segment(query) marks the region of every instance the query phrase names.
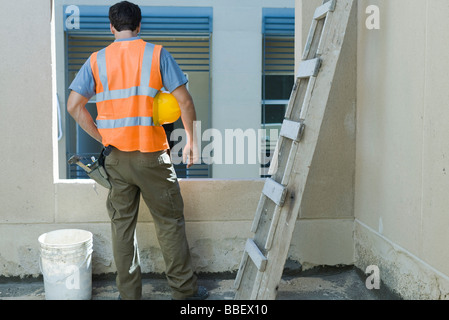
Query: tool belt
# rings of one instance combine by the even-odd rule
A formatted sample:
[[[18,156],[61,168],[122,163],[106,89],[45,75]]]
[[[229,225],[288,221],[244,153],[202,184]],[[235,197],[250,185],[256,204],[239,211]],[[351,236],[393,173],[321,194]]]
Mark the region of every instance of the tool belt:
[[[108,148],[104,148],[100,154],[99,158],[88,167],[92,170],[86,174],[88,175],[88,176],[99,184],[106,188],[111,189],[111,185],[106,171],[104,165],[105,160],[105,156],[109,154],[110,153],[110,149]]]
[[[92,164],[84,165],[81,161],[81,157],[75,155],[71,157],[68,161],[69,164],[76,164],[84,170],[88,176],[102,186],[106,188],[111,189],[111,185],[109,181],[108,175],[104,167],[105,157],[110,154],[112,148],[108,146],[102,150],[98,159],[96,161],[94,158]]]

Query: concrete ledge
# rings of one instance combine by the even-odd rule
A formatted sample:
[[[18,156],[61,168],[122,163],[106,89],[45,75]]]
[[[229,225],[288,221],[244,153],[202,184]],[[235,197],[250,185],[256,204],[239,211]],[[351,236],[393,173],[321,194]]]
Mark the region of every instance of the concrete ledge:
[[[249,230],[265,179],[231,180],[207,179],[196,180],[179,180],[185,204],[185,215],[187,223],[187,232],[197,272],[225,272],[237,270],[239,265],[246,239],[252,236]],[[116,272],[112,257],[110,223],[105,204],[108,190],[99,186],[91,180],[62,180],[55,183],[54,206],[48,213],[49,221],[41,222],[38,216],[33,219],[33,223],[24,224],[20,222],[0,224],[0,230],[3,240],[0,252],[0,276],[38,276],[40,272],[39,265],[39,249],[38,237],[42,234],[53,230],[69,228],[78,228],[91,231],[94,236],[93,273],[98,274]],[[137,232],[143,272],[150,273],[162,273],[165,269],[150,212],[142,201]]]
[[[254,237],[250,230],[265,179],[233,180],[203,179],[194,180],[180,180],[185,205],[186,229],[196,271],[202,273],[233,272],[237,271],[243,252],[246,239]],[[83,181],[66,181],[55,184],[55,216],[53,221],[48,223],[18,223],[0,224],[0,230],[3,240],[0,252],[0,276],[12,277],[38,276],[40,272],[39,265],[39,249],[38,237],[42,234],[53,230],[69,228],[78,228],[90,231],[94,234],[93,274],[104,274],[116,272],[112,256],[110,222],[105,206],[107,190],[88,180]],[[349,265],[353,263],[353,247],[352,243],[353,219],[300,219],[296,223],[288,258],[294,261],[300,261],[305,269],[320,265]],[[140,210],[137,231],[142,271],[146,273],[163,273],[165,268],[150,213],[143,202]]]
[[[252,220],[258,203],[265,179],[232,180],[210,179],[180,179],[179,181],[185,205],[185,215],[187,221],[209,221]],[[55,184],[55,204],[56,208],[55,221],[61,223],[110,222],[106,209],[106,201],[108,190],[98,185],[92,180],[64,180]],[[140,202],[139,221],[152,222],[151,214],[143,201]]]

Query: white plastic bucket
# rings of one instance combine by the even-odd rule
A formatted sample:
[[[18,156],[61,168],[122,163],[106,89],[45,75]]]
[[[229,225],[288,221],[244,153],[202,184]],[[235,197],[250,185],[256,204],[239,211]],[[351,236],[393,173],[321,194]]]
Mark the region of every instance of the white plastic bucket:
[[[91,263],[93,243],[92,232],[76,229],[62,229],[42,234],[38,239],[40,246],[40,265],[44,280],[45,296],[47,300],[90,300],[92,293],[92,267]]]

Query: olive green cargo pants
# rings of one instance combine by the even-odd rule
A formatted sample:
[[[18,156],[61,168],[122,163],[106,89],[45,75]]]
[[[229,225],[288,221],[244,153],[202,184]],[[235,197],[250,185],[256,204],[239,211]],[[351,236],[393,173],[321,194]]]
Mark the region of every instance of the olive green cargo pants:
[[[122,299],[140,299],[142,294],[141,272],[139,264],[139,255],[135,235],[140,199],[141,194],[152,215],[158,239],[166,267],[166,276],[174,299],[182,299],[196,293],[198,289],[196,276],[193,272],[190,253],[185,231],[185,223],[183,211],[183,201],[175,172],[169,156],[166,151],[150,153],[132,152],[123,152],[113,148],[112,152],[105,160],[105,166],[112,186],[107,199],[107,208],[111,221],[113,253],[117,271],[117,286]]]

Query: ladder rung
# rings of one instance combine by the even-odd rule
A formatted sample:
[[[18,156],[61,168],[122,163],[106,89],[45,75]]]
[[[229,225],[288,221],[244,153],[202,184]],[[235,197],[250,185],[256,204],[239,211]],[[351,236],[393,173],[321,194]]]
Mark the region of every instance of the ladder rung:
[[[268,177],[263,188],[262,192],[275,203],[280,206],[283,206],[285,199],[286,194],[287,192],[287,188]]]
[[[314,14],[314,18],[315,20],[319,20],[323,18],[328,12],[333,12],[335,9],[336,4],[336,0],[331,0],[329,1],[317,8]]]
[[[246,243],[245,250],[248,254],[251,259],[254,263],[259,271],[261,272],[265,271],[267,260],[267,259],[262,253],[252,239],[248,239]]]
[[[298,73],[297,77],[300,78],[316,77],[320,68],[321,64],[321,59],[319,58],[309,60],[305,60],[301,62],[298,69]]]
[[[280,131],[280,136],[282,136],[298,142],[300,141],[304,130],[305,125],[302,121],[298,122],[293,121],[289,120],[285,119],[287,120],[284,120]]]

